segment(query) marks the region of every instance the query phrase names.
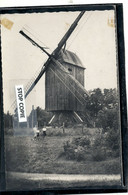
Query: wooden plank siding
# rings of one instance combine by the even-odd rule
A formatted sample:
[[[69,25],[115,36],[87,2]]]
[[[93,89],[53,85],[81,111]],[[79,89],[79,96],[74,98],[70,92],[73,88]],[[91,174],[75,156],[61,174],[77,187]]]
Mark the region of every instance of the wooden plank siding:
[[[45,103],[45,109],[48,111],[83,111],[84,108],[83,107],[76,98],[65,85],[66,84],[73,92],[75,94],[78,96],[79,88],[77,87],[76,89],[76,84],[68,77],[67,73],[65,73],[61,71],[57,68],[55,63],[53,62],[49,67],[47,71],[46,70],[45,83],[45,98],[46,96]],[[64,62],[63,61],[63,66],[68,70],[69,68],[69,74],[72,74],[84,87],[84,68],[78,66],[70,63]],[[61,80],[59,79],[60,77],[61,79]]]

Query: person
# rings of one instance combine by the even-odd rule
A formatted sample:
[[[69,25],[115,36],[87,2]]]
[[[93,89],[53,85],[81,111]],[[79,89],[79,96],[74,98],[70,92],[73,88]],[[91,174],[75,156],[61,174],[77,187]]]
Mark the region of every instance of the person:
[[[46,129],[47,131],[46,126],[44,126],[43,129],[43,135],[45,138],[46,134]]]
[[[37,125],[33,128],[34,134],[34,138],[40,137],[39,136],[39,131],[37,127]]]

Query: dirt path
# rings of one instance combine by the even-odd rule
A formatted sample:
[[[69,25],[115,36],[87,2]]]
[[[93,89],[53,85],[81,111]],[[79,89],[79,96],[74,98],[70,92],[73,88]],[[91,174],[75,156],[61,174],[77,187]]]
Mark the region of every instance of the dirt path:
[[[111,182],[109,181],[115,181],[120,182],[121,180],[121,175],[119,174],[115,174],[111,175],[103,174],[96,175],[92,174],[88,175],[82,175],[76,174],[78,175],[72,174],[50,174],[34,173],[28,173],[12,172],[7,172],[7,177],[21,179],[26,179],[32,181],[41,181],[45,180],[60,181],[69,181],[73,182],[80,181],[94,181],[98,182],[105,181],[105,182],[107,181]]]

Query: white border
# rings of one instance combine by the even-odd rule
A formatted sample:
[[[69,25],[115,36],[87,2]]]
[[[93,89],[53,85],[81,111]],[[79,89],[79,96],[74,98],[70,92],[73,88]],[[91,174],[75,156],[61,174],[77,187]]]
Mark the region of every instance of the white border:
[[[128,0],[105,0],[86,0],[0,0],[0,7],[11,7],[28,6],[35,6],[52,5],[66,5],[83,4],[93,4],[110,3],[123,3],[123,7],[124,23],[124,29],[125,47],[125,57],[126,63],[125,61],[126,73],[126,79],[127,95],[128,93]],[[122,194],[125,194],[124,193],[118,193],[118,195]],[[113,192],[112,194],[108,194],[110,195],[114,195]],[[128,101],[128,96],[127,98],[127,103]],[[128,105],[127,108],[128,110]],[[125,193],[126,194],[128,194],[128,193]],[[116,192],[115,194],[117,194]]]

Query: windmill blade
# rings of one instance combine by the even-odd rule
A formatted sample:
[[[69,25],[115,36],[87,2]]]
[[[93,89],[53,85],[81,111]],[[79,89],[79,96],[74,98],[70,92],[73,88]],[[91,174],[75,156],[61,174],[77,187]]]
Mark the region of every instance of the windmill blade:
[[[61,40],[58,44],[58,46],[53,52],[51,55],[42,47],[29,37],[25,32],[21,31],[20,32],[25,38],[29,40],[32,44],[37,46],[38,47],[50,57],[48,59],[42,68],[41,72],[39,74],[35,80],[27,91],[25,95],[25,99],[26,98],[38,82],[45,72],[50,64],[52,60],[51,59],[54,55],[55,60],[59,54],[60,51],[65,44],[68,39],[70,36],[72,32],[73,32],[82,16],[84,15],[85,11],[82,11],[78,16],[70,27],[69,29]]]
[[[35,81],[35,80],[39,74],[42,68],[42,64],[37,71],[36,69],[36,72],[35,73],[30,80],[24,85],[24,94],[26,94],[28,90]],[[11,109],[15,110],[17,106],[17,103],[16,98],[12,103],[10,107]]]
[[[45,47],[43,47],[41,46],[31,38],[22,30],[19,32],[21,34],[33,44],[33,45],[38,47],[39,48],[49,56],[51,55],[44,49],[48,49]]]
[[[43,75],[47,69],[49,65],[51,62],[51,57],[50,57],[43,66],[39,74],[31,85],[30,87],[25,94],[25,98],[26,98],[35,86]]]
[[[85,11],[82,11],[78,16],[76,19],[70,27],[66,34],[64,36],[58,44],[58,47],[54,50],[53,55],[56,56],[60,51],[65,44],[68,39],[76,27],[79,21],[83,15],[84,15]]]

